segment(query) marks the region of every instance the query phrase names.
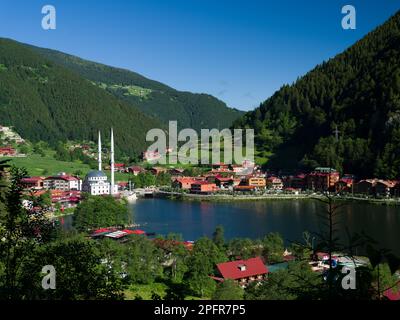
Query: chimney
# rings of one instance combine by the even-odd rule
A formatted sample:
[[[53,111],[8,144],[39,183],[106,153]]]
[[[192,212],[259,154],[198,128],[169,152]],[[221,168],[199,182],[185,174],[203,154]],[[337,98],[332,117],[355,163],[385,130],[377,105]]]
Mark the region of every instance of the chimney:
[[[246,265],[242,264],[238,266],[241,272],[242,271],[246,271]]]

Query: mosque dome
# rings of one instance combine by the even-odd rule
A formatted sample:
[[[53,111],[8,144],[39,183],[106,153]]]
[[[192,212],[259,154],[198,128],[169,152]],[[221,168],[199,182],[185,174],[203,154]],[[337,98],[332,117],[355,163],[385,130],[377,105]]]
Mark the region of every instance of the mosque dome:
[[[104,172],[97,170],[91,170],[86,176],[86,180],[106,180],[107,178],[106,174]]]

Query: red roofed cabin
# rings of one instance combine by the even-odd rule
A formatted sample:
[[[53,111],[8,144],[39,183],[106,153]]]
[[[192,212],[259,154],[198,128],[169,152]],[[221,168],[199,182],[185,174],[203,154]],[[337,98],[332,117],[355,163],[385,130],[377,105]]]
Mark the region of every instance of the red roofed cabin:
[[[197,181],[196,180],[190,177],[180,177],[182,178],[178,178],[173,182],[173,186],[176,188],[186,190],[190,190],[193,183]]]
[[[336,192],[352,192],[353,190],[354,177],[349,175],[345,175],[335,184]]]
[[[397,287],[390,288],[383,292],[383,296],[388,300],[395,301],[400,301],[400,282],[399,284],[398,282]]]
[[[286,176],[283,182],[286,189],[289,188],[304,190],[306,186],[306,175],[302,173],[292,176]]]
[[[140,173],[144,172],[145,171],[142,167],[138,166],[130,166],[132,167],[128,167],[127,170],[128,172],[134,174],[132,175],[136,176]]]
[[[114,172],[126,172],[126,167],[124,163],[115,163],[114,166]],[[106,170],[111,170],[111,165],[107,165],[103,168]]]
[[[277,177],[271,176],[266,179],[266,184],[268,189],[277,190],[282,190],[283,188],[283,183],[281,179]]]
[[[260,257],[257,257],[246,260],[240,260],[222,263],[217,264],[218,270],[224,280],[231,279],[237,282],[240,286],[245,287],[250,283],[254,281],[261,281],[265,279],[269,271]]]
[[[354,184],[354,193],[358,194],[373,195],[375,192],[375,187],[377,180],[378,179],[368,179],[366,180],[362,180],[357,183]]]
[[[218,189],[215,183],[211,183],[206,181],[197,181],[191,184],[191,193],[204,194],[209,194],[214,192],[218,190]]]
[[[37,190],[42,189],[44,185],[44,177],[25,177],[27,178],[22,178],[21,181],[22,186],[26,189],[30,189]]]
[[[158,175],[162,173],[166,173],[167,171],[167,169],[162,167],[153,167],[149,170],[152,174],[157,175]]]
[[[396,181],[380,180],[378,180],[375,185],[375,192],[376,196],[385,197],[390,197],[390,196],[392,193],[392,191],[396,185]]]
[[[325,191],[330,190],[330,191],[334,190],[336,184],[339,180],[339,172],[334,169],[330,168],[325,168],[319,167],[321,168],[316,168],[314,172],[310,173],[307,177],[307,185],[309,190],[318,191]]]
[[[123,172],[127,171],[126,170],[126,167],[124,163],[115,163],[114,166],[114,171]]]
[[[12,156],[16,155],[16,150],[14,148],[10,147],[0,147],[0,156]]]

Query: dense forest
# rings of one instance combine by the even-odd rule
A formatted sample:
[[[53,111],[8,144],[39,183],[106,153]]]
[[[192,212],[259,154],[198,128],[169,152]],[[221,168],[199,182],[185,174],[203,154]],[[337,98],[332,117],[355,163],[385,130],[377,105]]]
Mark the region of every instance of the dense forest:
[[[210,95],[206,94],[197,94],[178,91],[159,82],[148,79],[132,71],[112,67],[78,58],[58,51],[28,46],[49,60],[77,73],[90,81],[119,98],[131,103],[145,113],[166,123],[170,120],[178,120],[178,128],[191,128],[198,130],[205,128],[226,128],[231,126],[232,122],[244,114],[242,112],[235,109],[228,108],[225,103]]]
[[[254,111],[246,113],[244,117],[234,123],[234,127],[250,127],[255,129],[257,149],[260,157],[268,158],[265,164],[270,169],[311,169],[319,165],[334,167],[344,173],[352,173],[364,177],[398,178],[400,174],[400,12],[396,13],[392,18],[341,54],[323,63],[291,85],[285,85],[270,98],[264,102]]]
[[[0,125],[14,126],[16,131],[22,136],[34,142],[42,140],[56,146],[58,141],[75,140],[97,140],[97,130],[102,129],[104,140],[109,136],[110,126],[114,127],[117,153],[137,154],[145,148],[145,135],[148,130],[155,127],[163,127],[159,121],[148,116],[127,102],[118,99],[113,95],[95,86],[86,79],[44,58],[25,46],[9,39],[0,39]]]

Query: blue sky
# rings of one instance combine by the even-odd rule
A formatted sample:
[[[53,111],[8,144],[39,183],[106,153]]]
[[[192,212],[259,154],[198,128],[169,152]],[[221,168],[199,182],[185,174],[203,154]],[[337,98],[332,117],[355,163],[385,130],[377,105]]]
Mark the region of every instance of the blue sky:
[[[342,51],[394,14],[400,7],[400,0],[350,0],[346,1],[332,0],[308,0],[303,1],[285,0],[276,1],[202,0],[144,0],[140,1],[70,0],[0,0],[0,36],[40,46],[59,50],[99,62],[132,70],[152,79],[160,81],[177,89],[187,91],[209,93],[226,102],[229,106],[244,110],[252,109],[286,83],[291,83],[318,64]],[[45,31],[41,27],[41,8],[47,4],[54,5],[57,11],[57,29]],[[347,4],[355,5],[357,15],[357,30],[343,30],[341,26],[341,8]]]

